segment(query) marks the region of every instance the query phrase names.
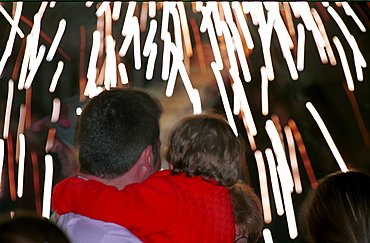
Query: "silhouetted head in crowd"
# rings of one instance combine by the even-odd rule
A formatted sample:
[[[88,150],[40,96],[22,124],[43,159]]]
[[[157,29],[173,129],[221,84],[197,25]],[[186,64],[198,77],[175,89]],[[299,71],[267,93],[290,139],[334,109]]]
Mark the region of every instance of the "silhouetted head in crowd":
[[[202,114],[183,118],[174,128],[169,137],[169,144],[166,156],[167,161],[173,168],[173,173],[186,173],[190,176],[201,176],[205,179],[214,179],[221,185],[229,187],[236,183],[240,169],[240,165],[242,153],[242,149],[239,140],[234,134],[231,128],[227,122],[222,116],[215,114]]]
[[[159,126],[159,121],[162,111],[162,107],[158,100],[145,92],[135,88],[124,88],[118,89],[107,90],[92,98],[88,102],[84,107],[78,121],[76,133],[76,143],[78,150],[78,155],[80,166],[80,172],[86,174],[108,179],[113,179],[124,174],[130,170],[136,163],[142,154],[144,150],[149,149],[150,157],[151,161],[157,165],[160,161],[159,147],[160,147],[159,135],[160,131]]]
[[[351,171],[346,173],[340,172],[328,175],[320,181],[318,186],[307,199],[306,203],[302,209],[302,223],[308,238],[312,242],[319,243],[323,242],[342,243],[361,243],[370,242],[370,176],[365,173],[357,171]]]
[[[0,242],[9,243],[68,243],[70,242],[64,233],[55,225],[49,221],[40,217],[36,215],[30,214],[15,214],[14,218],[4,221],[0,223]]]
[[[49,115],[35,122],[32,126],[32,131],[37,132],[44,130],[48,132],[52,129],[55,130],[55,135],[52,146],[48,148],[45,148],[47,153],[51,153],[56,158],[55,171],[55,175],[57,175],[57,181],[74,175],[78,173],[78,160],[75,151],[75,146],[74,141],[76,125],[78,117],[78,113],[86,103],[88,98],[81,102],[79,94],[66,99],[61,101],[59,117],[57,121],[51,121],[51,116]]]
[[[246,184],[243,181],[239,180],[236,184],[229,189],[229,191],[231,202],[234,208],[234,212],[236,229],[236,241],[234,242],[240,243],[244,242],[253,243],[257,242],[257,241],[261,235],[262,229],[264,224],[263,220],[262,207],[261,201],[250,186]]]

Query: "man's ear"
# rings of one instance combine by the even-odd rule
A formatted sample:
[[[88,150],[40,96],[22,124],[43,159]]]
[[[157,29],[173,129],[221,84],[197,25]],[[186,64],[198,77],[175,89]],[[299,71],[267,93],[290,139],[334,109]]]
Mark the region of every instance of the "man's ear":
[[[155,161],[154,162],[154,157],[152,151],[152,145],[148,145],[144,151],[143,152],[141,158],[142,156],[142,165],[149,171],[153,170]]]

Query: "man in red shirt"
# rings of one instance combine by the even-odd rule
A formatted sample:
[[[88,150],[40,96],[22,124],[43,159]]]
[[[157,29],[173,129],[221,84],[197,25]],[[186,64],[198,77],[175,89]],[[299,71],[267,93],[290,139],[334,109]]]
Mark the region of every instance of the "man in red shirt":
[[[156,98],[141,90],[132,88],[105,90],[97,96],[90,99],[84,107],[78,121],[75,139],[78,152],[80,168],[79,178],[101,182],[105,185],[113,186],[119,190],[132,183],[140,183],[152,174],[159,171],[161,162],[160,161],[159,121],[162,111],[162,106]],[[57,223],[70,238],[72,242],[84,243],[91,242],[118,242],[137,243],[141,241],[126,229],[119,225],[90,218],[80,214],[68,213],[58,216]]]

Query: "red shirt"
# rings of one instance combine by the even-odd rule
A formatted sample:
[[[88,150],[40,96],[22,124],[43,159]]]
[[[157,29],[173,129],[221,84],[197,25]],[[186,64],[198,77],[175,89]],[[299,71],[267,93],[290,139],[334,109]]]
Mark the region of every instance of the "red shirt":
[[[61,214],[72,212],[96,219],[114,223],[124,226],[144,242],[158,242],[162,243],[171,242],[216,242],[225,243],[234,241],[235,231],[234,217],[227,188],[208,181],[203,180],[201,176],[191,177],[184,175],[170,175],[170,171],[162,171],[151,176],[143,182],[129,185],[120,191],[114,187],[103,184],[94,180],[86,180],[75,177],[69,178],[56,185],[53,193],[52,204],[56,213]]]

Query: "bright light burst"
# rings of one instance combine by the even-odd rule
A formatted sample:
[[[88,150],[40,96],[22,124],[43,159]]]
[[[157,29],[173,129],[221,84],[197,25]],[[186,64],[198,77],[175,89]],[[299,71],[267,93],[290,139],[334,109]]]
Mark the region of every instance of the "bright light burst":
[[[261,191],[266,223],[270,223],[273,218],[270,207],[270,199],[274,198],[278,216],[286,213],[290,236],[293,240],[298,235],[292,201],[293,186],[299,195],[303,191],[298,168],[298,159],[302,160],[312,188],[318,185],[303,140],[296,124],[292,119],[281,125],[273,109],[274,103],[270,93],[271,81],[280,82],[280,67],[286,67],[287,82],[298,83],[307,66],[307,59],[314,51],[318,56],[317,62],[326,65],[336,66],[339,57],[343,71],[342,81],[346,82],[346,92],[353,94],[358,83],[353,80],[351,70],[356,71],[357,81],[364,81],[363,69],[368,66],[351,28],[345,24],[350,20],[362,33],[366,33],[366,27],[349,3],[344,2],[340,7],[327,2],[310,3],[304,2],[136,2],[99,2],[87,1],[81,7],[94,9],[95,29],[86,35],[92,40],[88,49],[90,54],[86,70],[80,70],[80,95],[93,97],[103,90],[130,85],[133,81],[131,67],[144,72],[146,80],[152,80],[157,69],[166,87],[164,93],[169,98],[173,96],[181,79],[194,114],[202,113],[203,92],[192,75],[195,59],[200,67],[212,71],[214,83],[218,90],[227,119],[236,136],[240,135],[235,119],[236,115],[242,120],[249,145],[257,160],[260,183]],[[60,4],[56,2],[42,2],[37,12],[32,13],[33,22],[29,21],[29,28],[22,27],[26,21],[22,14],[28,3],[17,2],[12,4],[11,12],[0,4],[0,12],[9,25],[10,29],[0,62],[0,73],[8,82],[6,106],[3,110],[3,137],[0,141],[0,172],[8,154],[8,173],[11,198],[15,201],[15,190],[14,165],[18,170],[18,197],[23,196],[24,143],[23,126],[30,128],[31,108],[31,95],[37,95],[37,90],[31,90],[42,65],[49,61],[55,71],[47,90],[54,96],[51,114],[53,123],[58,122],[60,103],[57,90],[60,80],[71,68],[65,56],[59,45],[69,40],[64,36],[70,27],[67,19],[62,18],[54,28],[54,40],[48,39],[43,32],[47,12],[58,9]],[[25,102],[22,102],[17,135],[22,147],[21,154],[18,147],[16,156],[21,155],[19,166],[14,164],[11,134],[11,117],[14,111],[14,82],[18,78],[18,91],[26,90]],[[312,103],[306,102],[307,107],[318,124],[342,171],[348,170],[333,140]],[[53,174],[51,158],[48,154],[45,158],[46,163],[43,210],[42,215],[50,217],[50,194]],[[32,159],[37,211],[41,213],[37,159],[36,153],[32,151]],[[9,61],[18,37],[23,40],[23,46],[20,50],[15,64]],[[45,151],[50,152],[56,131],[49,128]],[[330,35],[327,25],[328,19],[335,24],[342,35]],[[265,131],[256,125],[255,118],[260,112],[264,117]],[[271,138],[267,148],[255,141],[259,135]],[[258,111],[252,108],[254,93],[260,93],[260,106]],[[262,62],[260,67],[253,66],[251,55],[259,55]],[[272,233],[266,228],[263,233],[266,242],[272,242]],[[260,90],[251,92],[249,86],[260,81]],[[269,197],[267,182],[272,183],[274,197]],[[317,50],[306,49],[311,38]],[[264,161],[261,150],[266,152],[268,167]],[[271,177],[267,177],[265,166],[269,168]],[[7,74],[7,68],[14,70],[12,75]],[[284,58],[279,62],[276,56],[281,54]],[[119,29],[120,36],[115,35],[114,29]],[[284,125],[284,134],[277,128]],[[365,142],[369,135],[362,132]],[[210,55],[206,58],[207,53],[203,49],[210,50]],[[348,16],[340,17],[341,11]],[[273,117],[277,118],[277,122],[272,122]],[[0,182],[4,181],[0,173]],[[284,210],[281,196],[284,200]],[[260,75],[254,78],[255,73]]]

